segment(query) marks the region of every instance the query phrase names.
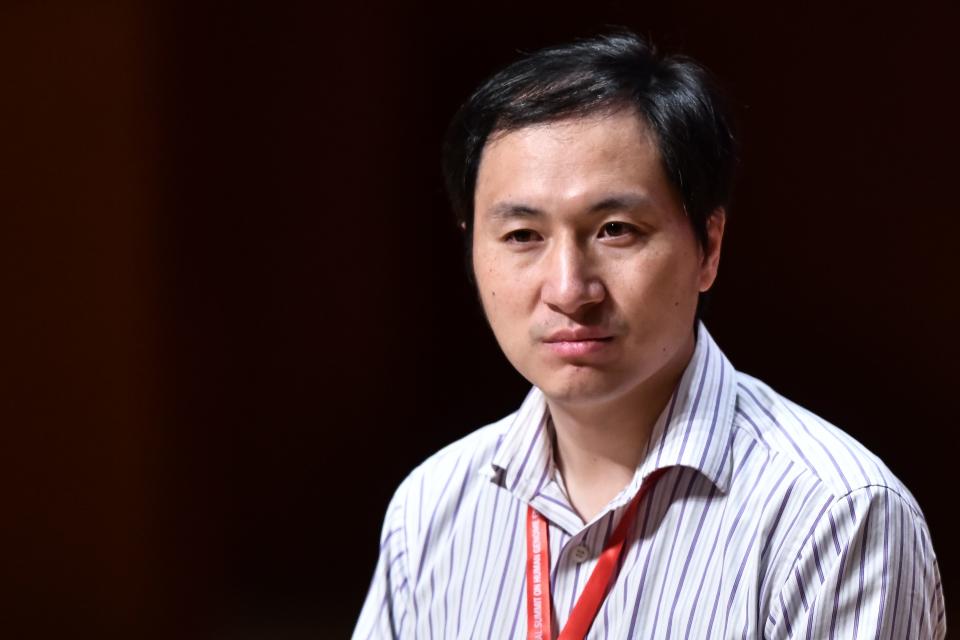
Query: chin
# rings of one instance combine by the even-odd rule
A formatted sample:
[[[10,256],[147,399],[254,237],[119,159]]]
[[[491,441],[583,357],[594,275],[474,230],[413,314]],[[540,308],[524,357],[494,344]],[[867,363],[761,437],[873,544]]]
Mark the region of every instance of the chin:
[[[587,405],[612,399],[624,392],[622,381],[615,381],[595,370],[583,367],[562,377],[556,376],[549,380],[543,380],[539,383],[534,380],[534,384],[540,388],[548,399],[566,404]]]

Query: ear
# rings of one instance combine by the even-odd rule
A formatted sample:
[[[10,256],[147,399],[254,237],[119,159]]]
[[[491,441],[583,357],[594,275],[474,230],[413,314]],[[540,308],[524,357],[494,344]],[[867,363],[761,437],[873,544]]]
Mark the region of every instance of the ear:
[[[706,244],[703,248],[700,270],[699,287],[700,292],[705,292],[711,288],[716,278],[718,270],[726,219],[726,213],[724,208],[720,207],[711,212],[706,221]]]

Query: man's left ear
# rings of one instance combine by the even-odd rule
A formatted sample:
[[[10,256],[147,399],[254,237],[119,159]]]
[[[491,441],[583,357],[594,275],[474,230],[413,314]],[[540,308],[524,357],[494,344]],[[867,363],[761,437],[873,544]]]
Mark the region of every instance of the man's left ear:
[[[706,223],[706,243],[703,249],[703,254],[701,264],[699,290],[705,292],[711,288],[717,276],[726,218],[725,208],[719,207],[708,216]]]

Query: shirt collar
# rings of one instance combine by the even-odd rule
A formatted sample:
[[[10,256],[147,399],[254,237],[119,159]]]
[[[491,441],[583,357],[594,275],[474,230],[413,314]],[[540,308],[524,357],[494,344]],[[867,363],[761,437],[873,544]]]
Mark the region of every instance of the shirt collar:
[[[633,480],[610,504],[610,508],[617,508],[632,499],[646,477],[657,470],[675,466],[690,467],[704,475],[722,492],[727,492],[732,471],[726,463],[725,453],[733,426],[736,396],[735,370],[716,344],[703,324],[699,322],[696,347],[676,389],[654,425],[647,450]],[[542,392],[535,386],[528,394],[504,435],[489,466],[482,467],[484,474],[528,504],[552,478],[554,471],[548,409]]]

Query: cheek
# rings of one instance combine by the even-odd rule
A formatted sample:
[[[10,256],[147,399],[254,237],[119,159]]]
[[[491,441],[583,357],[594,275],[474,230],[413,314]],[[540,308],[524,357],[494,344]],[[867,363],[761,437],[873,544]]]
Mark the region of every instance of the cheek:
[[[529,282],[511,260],[509,256],[498,255],[496,251],[492,251],[476,248],[473,254],[473,263],[474,275],[478,291],[485,310],[491,322],[495,320],[494,316],[514,314],[522,307],[522,301],[527,293],[524,283]]]
[[[478,279],[478,287],[483,308],[490,324],[496,327],[515,325],[518,321],[519,306],[517,300],[519,293],[513,290],[510,285],[502,279],[495,276],[484,280]]]
[[[644,259],[621,271],[617,276],[624,284],[623,290],[626,291],[634,311],[649,316],[654,315],[661,316],[665,319],[672,318],[677,314],[685,314],[689,308],[695,308],[698,289],[699,273],[693,256],[668,252],[644,255]]]
[[[509,303],[511,299],[507,278],[489,263],[475,262],[475,272],[476,282],[483,309],[488,321],[499,336],[499,327],[506,323],[511,314]]]
[[[496,275],[490,268],[475,260],[473,265],[475,282],[482,301],[485,308],[495,300],[496,296],[496,288],[495,284],[497,281]]]

